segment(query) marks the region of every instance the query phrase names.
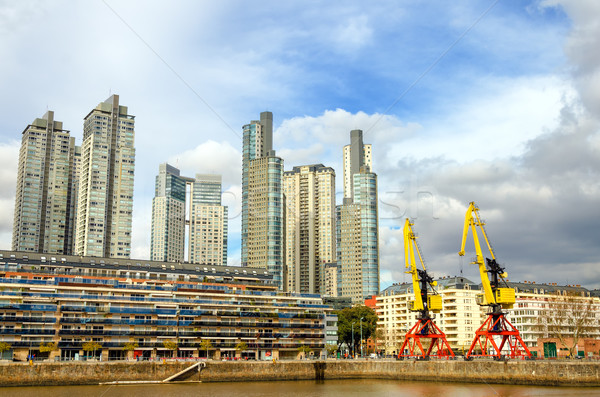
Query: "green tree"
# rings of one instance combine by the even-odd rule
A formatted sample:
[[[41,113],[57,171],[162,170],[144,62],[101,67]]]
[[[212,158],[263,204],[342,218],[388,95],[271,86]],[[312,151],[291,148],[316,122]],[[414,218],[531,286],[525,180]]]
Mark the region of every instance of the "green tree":
[[[132,351],[138,348],[139,347],[138,343],[131,341],[129,342],[124,344],[124,345],[122,349],[126,351]]]
[[[235,347],[236,351],[238,351],[240,352],[248,350],[248,346],[246,342],[242,341],[238,343],[237,343]]]
[[[172,340],[166,340],[163,342],[163,346],[167,349],[171,351],[172,351],[172,355],[174,355],[178,348],[178,344],[176,341]]]
[[[204,339],[200,342],[199,346],[201,350],[206,350],[206,355],[207,359],[209,357],[209,353],[208,353],[210,349],[213,349],[213,346],[210,340],[208,339]]]
[[[333,345],[327,345],[326,348],[327,352],[329,356],[334,356],[336,351],[338,350],[338,347]]]
[[[13,347],[8,343],[4,342],[0,342],[0,354],[1,354],[11,349]]]
[[[98,350],[102,349],[102,345],[97,342],[93,341],[91,341],[83,343],[82,348],[84,351],[89,353],[91,352],[93,357],[95,357]]]
[[[364,341],[368,339],[376,332],[378,318],[372,309],[364,305],[356,305],[353,307],[343,309],[335,312],[338,316],[338,347],[345,343],[346,345],[351,347],[353,356],[355,351],[360,351],[361,333],[361,322],[362,324],[362,337]]]
[[[311,348],[305,345],[302,345],[297,348],[297,350],[301,353],[302,353],[305,358],[312,350]]]
[[[58,349],[57,343],[53,342],[49,342],[45,344],[43,343],[40,344],[39,349],[40,352],[49,352],[54,351]]]

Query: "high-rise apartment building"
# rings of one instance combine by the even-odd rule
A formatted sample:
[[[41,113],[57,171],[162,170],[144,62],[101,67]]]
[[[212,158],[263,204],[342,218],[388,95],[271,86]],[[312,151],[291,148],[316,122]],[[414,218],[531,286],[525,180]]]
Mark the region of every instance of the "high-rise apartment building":
[[[129,258],[131,250],[131,233],[133,198],[135,154],[134,141],[134,116],[128,114],[127,107],[119,105],[119,95],[113,95],[101,103],[84,118],[84,133],[81,151],[81,162],[77,210],[77,220],[75,244],[75,253],[79,255],[105,257]]]
[[[159,164],[159,173],[156,177],[155,186],[155,196],[152,202],[151,250],[151,260],[174,262],[183,262],[185,253],[186,200],[186,185],[190,178],[180,176],[180,170],[166,163]]]
[[[22,141],[19,156],[12,244],[12,250],[44,253],[70,254],[72,250],[71,240],[73,225],[71,206],[74,201],[73,183],[73,162],[75,150],[74,139],[70,137],[69,131],[63,129],[62,122],[54,120],[54,111],[49,111],[41,118],[37,118],[22,132]]]
[[[222,185],[220,175],[198,174],[191,185],[191,199],[189,225],[190,229],[189,238],[189,262],[194,263],[216,265],[227,265],[228,227],[228,207],[221,205]]]
[[[276,157],[272,145],[273,121],[271,112],[262,112],[259,120],[252,121],[243,127],[242,196],[242,265],[257,268],[264,268],[272,274],[275,283],[282,290],[286,288],[286,280],[287,275],[284,268],[284,197],[281,187],[283,172],[283,159]]]
[[[362,130],[353,130],[350,132],[351,140],[351,144],[343,147],[343,167],[344,189],[344,197],[345,203],[347,202],[351,203],[353,198],[354,188],[353,190],[354,175],[360,172],[362,167],[369,172],[372,168],[371,144],[363,144]]]
[[[344,204],[337,207],[337,262],[340,267],[341,281],[341,297],[350,297],[357,303],[379,292],[379,255],[378,232],[378,200],[377,175],[371,172],[371,146],[363,144],[362,130],[352,130],[351,135],[351,144],[344,147]]]
[[[287,269],[288,291],[307,293],[325,293],[325,264],[334,262],[336,257],[335,218],[335,173],[333,169],[320,164],[295,167],[290,171],[284,172],[283,183],[283,189],[285,196],[285,223],[286,239],[285,264]]]
[[[151,259],[160,261],[179,262],[186,260],[191,263],[218,265],[226,265],[227,257],[228,208],[221,205],[221,176],[197,174],[195,179],[180,175],[180,170],[164,162],[159,167],[159,174],[156,178],[155,195],[153,202],[151,241]],[[187,259],[185,254],[186,232],[186,225],[189,225]]]

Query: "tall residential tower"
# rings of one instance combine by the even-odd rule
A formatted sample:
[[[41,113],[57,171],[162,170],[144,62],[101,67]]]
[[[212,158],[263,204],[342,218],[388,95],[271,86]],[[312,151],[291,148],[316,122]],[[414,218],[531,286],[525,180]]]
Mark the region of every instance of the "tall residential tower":
[[[325,294],[325,265],[334,262],[336,258],[335,217],[335,173],[333,169],[320,164],[295,167],[290,171],[285,171],[283,179],[283,188],[286,206],[285,217],[286,243],[285,260],[288,277],[288,291],[292,292]]]
[[[189,224],[189,262],[194,263],[216,265],[227,265],[228,229],[228,207],[221,205],[222,187],[220,175],[204,174],[197,174],[191,185],[191,196]]]
[[[54,120],[54,111],[48,111],[41,119],[37,118],[22,132],[22,141],[19,156],[12,244],[12,250],[45,253],[72,254],[72,246],[73,220],[71,205],[75,200],[73,188],[73,165],[75,149],[74,140],[67,130],[63,130],[62,122]]]
[[[159,167],[159,174],[156,178],[155,195],[153,201],[151,243],[151,260],[179,262],[187,261],[191,263],[217,265],[227,265],[228,208],[221,205],[221,175],[215,175],[197,174],[195,179],[180,175],[180,170],[164,162]],[[186,225],[189,225],[187,237],[189,254],[185,255]]]
[[[127,107],[119,105],[119,95],[113,95],[101,103],[84,118],[84,133],[81,151],[81,165],[79,183],[75,251],[76,255],[104,257],[129,258],[131,251],[131,238],[135,156],[134,141],[134,116],[128,114]]]
[[[152,202],[151,250],[151,260],[174,262],[183,262],[185,253],[186,196],[186,184],[189,178],[180,176],[180,170],[166,163],[159,164],[159,173],[156,177],[155,184],[155,196]]]
[[[242,196],[242,266],[264,268],[272,274],[274,282],[280,289],[285,290],[286,286],[286,273],[283,262],[284,244],[284,198],[281,186],[283,171],[283,159],[276,157],[275,152],[272,147],[273,117],[271,112],[262,112],[259,120],[252,121],[243,127]]]
[[[340,267],[341,281],[341,296],[352,298],[353,302],[361,302],[379,292],[379,255],[378,232],[378,208],[377,175],[371,172],[371,146],[363,144],[362,130],[352,130],[351,135],[351,144],[344,147],[344,204],[337,207],[337,237],[338,263]]]

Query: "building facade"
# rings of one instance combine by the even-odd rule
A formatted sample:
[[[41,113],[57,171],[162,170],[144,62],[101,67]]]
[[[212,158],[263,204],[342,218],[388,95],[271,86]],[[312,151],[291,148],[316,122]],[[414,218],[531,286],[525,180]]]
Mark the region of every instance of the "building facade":
[[[272,112],[262,112],[259,121],[253,121],[243,127],[242,192],[242,238],[241,257],[242,265],[257,268],[264,268],[272,274],[275,282],[281,290],[285,290],[287,286],[287,274],[284,263],[285,242],[284,237],[284,197],[282,189],[283,165],[283,159],[276,157],[272,145]]]
[[[180,170],[164,162],[159,168],[159,174],[156,179],[155,197],[153,201],[151,247],[151,256],[152,260],[173,262],[186,260],[191,263],[215,265],[227,265],[228,210],[226,206],[221,206],[221,176],[212,174],[197,174],[195,178],[191,178],[180,175]],[[185,253],[186,239],[188,243],[187,257]]]
[[[317,357],[325,354],[327,321],[336,321],[329,316],[331,310],[318,295],[285,293],[277,290],[269,273],[243,267],[206,266],[189,264],[94,257],[49,256],[0,250],[0,341],[9,344],[8,356],[18,361],[24,361],[32,354],[38,359],[74,360],[85,356],[103,360],[170,357],[206,357],[206,350],[200,349],[200,341],[209,340],[212,346],[207,355],[212,358],[235,357],[261,359],[293,359],[299,356],[299,347],[308,346]]]
[[[84,132],[81,150],[81,163],[78,194],[75,251],[76,255],[119,258],[129,258],[131,250],[131,233],[133,198],[135,157],[134,138],[134,116],[128,114],[128,108],[119,104],[119,95],[113,95],[101,103],[84,118]]]
[[[288,291],[325,294],[326,287],[325,264],[334,262],[336,258],[335,217],[335,173],[333,169],[319,164],[295,167],[290,171],[284,172],[283,181],[283,191],[285,195],[285,222],[286,240],[285,265],[287,269]]]
[[[451,277],[437,280],[438,284],[437,292],[442,298],[442,311],[438,314],[432,314],[435,323],[446,335],[447,340],[453,350],[458,353],[468,350],[475,335],[475,331],[483,321],[485,312],[476,302],[476,296],[481,293],[478,285],[463,277]],[[411,283],[401,283],[387,288],[376,297],[376,313],[379,319],[378,325],[383,331],[383,342],[379,346],[384,349],[386,354],[398,354],[406,334],[416,323],[417,312],[410,311],[410,302],[415,299]]]
[[[549,342],[552,337],[552,326],[568,341],[577,332],[583,338],[600,339],[600,298],[591,296],[590,291],[578,286],[564,286],[544,284],[508,282],[509,287],[515,288],[516,303],[513,308],[506,310],[506,317],[519,331],[521,338],[533,354],[539,357],[544,355],[544,339],[548,343],[556,343],[556,338]],[[482,293],[481,285],[474,283],[463,277],[449,277],[438,280],[437,292],[442,298],[443,307],[440,313],[433,315],[435,323],[446,335],[448,342],[455,353],[464,354],[469,348],[475,336],[475,332],[485,320],[488,307],[477,305],[478,298]],[[416,312],[409,311],[410,301],[415,298],[410,283],[392,285],[386,289],[376,298],[377,302],[376,313],[379,318],[378,325],[383,331],[386,354],[397,354],[406,333],[416,322]],[[564,356],[566,347],[558,344],[558,350],[557,355]],[[586,357],[592,349],[585,350]]]
[[[337,297],[341,296],[340,287],[340,281],[341,277],[340,272],[340,266],[336,262],[332,263],[326,263],[324,266],[324,287],[322,293],[323,296],[332,297]]]
[[[359,173],[363,167],[367,170],[372,170],[372,165],[371,144],[363,144],[363,137],[362,130],[353,130],[350,132],[351,144],[343,147],[343,167],[344,189],[344,199],[350,203],[353,203],[354,185],[354,175]]]
[[[73,164],[75,155],[74,138],[70,137],[69,131],[63,129],[63,123],[55,120],[53,111],[49,111],[41,118],[37,118],[22,132],[22,140],[19,156],[13,228],[12,249],[17,251],[32,252],[44,252],[60,254],[72,254],[72,240],[74,222],[72,206],[75,200]]]
[[[228,229],[228,208],[221,205],[222,188],[220,175],[198,174],[191,185],[191,191],[189,229],[189,262],[213,265],[227,265]]]
[[[341,296],[350,296],[355,303],[363,302],[365,298],[379,293],[378,192],[377,175],[371,172],[371,146],[363,144],[362,130],[352,130],[351,135],[351,144],[344,147],[344,201],[342,205],[337,206],[336,212],[337,242],[337,261],[340,266],[341,280]]]
[[[180,176],[180,170],[166,163],[159,164],[159,173],[156,177],[155,186],[155,196],[152,202],[151,250],[150,258],[155,261],[176,262],[184,262],[185,251],[186,205],[186,188],[189,178]]]

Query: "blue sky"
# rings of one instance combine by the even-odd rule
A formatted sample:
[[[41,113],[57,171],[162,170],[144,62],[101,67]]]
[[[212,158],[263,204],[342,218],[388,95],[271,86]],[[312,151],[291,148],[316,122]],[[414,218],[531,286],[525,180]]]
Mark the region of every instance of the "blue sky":
[[[321,1],[300,2],[112,1],[81,2],[0,1],[0,53],[0,180],[5,188],[0,194],[0,248],[10,249],[17,159],[21,131],[49,108],[81,144],[83,116],[114,92],[136,117],[136,166],[134,207],[133,256],[148,258],[151,202],[159,163],[167,161],[179,167],[184,175],[212,172],[223,174],[226,204],[230,205],[230,265],[239,264],[239,211],[241,191],[241,127],[267,109],[274,113],[275,147],[288,169],[301,164],[322,163],[338,171],[337,188],[341,191],[341,155],[352,128],[364,129],[366,142],[373,144],[374,170],[379,175],[381,228],[381,286],[404,280],[401,226],[405,216],[412,216],[431,272],[440,276],[457,274],[460,270],[477,281],[477,269],[458,258],[462,220],[469,200],[479,203],[499,260],[506,265],[510,279],[579,284],[600,288],[599,134],[600,104],[599,5],[593,1],[405,1],[345,2],[337,4]]]

